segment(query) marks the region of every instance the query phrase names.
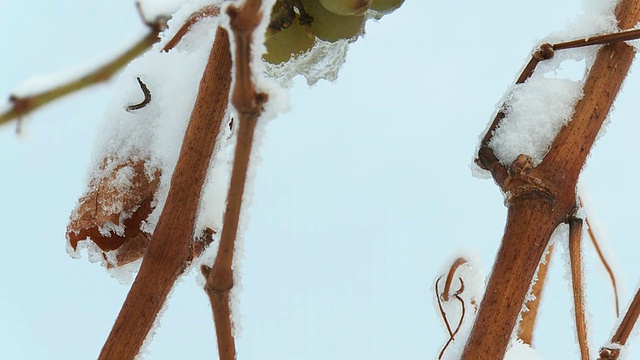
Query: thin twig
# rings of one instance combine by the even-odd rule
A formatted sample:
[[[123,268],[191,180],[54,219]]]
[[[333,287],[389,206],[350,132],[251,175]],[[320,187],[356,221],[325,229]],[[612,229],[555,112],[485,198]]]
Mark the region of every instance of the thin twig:
[[[201,269],[206,278],[205,291],[210,299],[216,331],[220,360],[235,360],[235,342],[232,330],[230,303],[230,292],[234,284],[234,279],[232,267],[242,202],[257,121],[267,100],[267,95],[256,91],[250,66],[252,57],[251,48],[253,33],[263,17],[260,11],[262,0],[247,0],[240,9],[232,5],[227,8],[235,41],[235,83],[232,95],[232,103],[238,113],[236,145],[221,237],[215,261],[212,267],[203,265]]]
[[[586,221],[588,234],[595,248],[599,258],[604,267],[608,274],[613,288],[614,294],[615,307],[616,317],[620,317],[619,306],[619,296],[615,276],[601,249],[599,245],[588,217],[587,216]]]
[[[448,301],[444,299],[446,293],[440,294],[439,287],[439,283],[441,279],[441,277],[439,277],[436,282],[435,287],[436,294],[436,298],[440,313],[450,338],[454,337],[453,336],[453,332],[450,325],[442,304],[442,301]],[[444,351],[444,348],[441,354],[441,356]],[[448,342],[446,346],[445,344],[445,349],[448,344]],[[448,299],[448,294],[447,297]]]
[[[461,306],[461,315],[456,329],[452,332],[446,313],[443,308],[442,301],[447,302],[450,297],[448,293],[447,294],[448,289],[447,288],[443,294],[439,294],[439,289],[438,284],[441,279],[440,277],[436,282],[436,292],[437,300],[440,312],[449,334],[449,338],[443,347],[439,354],[438,359],[442,359],[446,350],[450,344],[454,341],[456,336],[460,330],[462,326],[466,312],[465,304],[463,300],[460,295],[464,290],[464,284],[463,280],[459,276],[460,288],[454,293],[450,296],[457,299]],[[452,271],[450,270],[449,274],[454,273],[455,269]]]
[[[0,125],[17,118],[19,119],[42,106],[65,96],[92,85],[107,81],[117,72],[131,61],[148,49],[159,40],[158,35],[164,25],[158,23],[151,27],[149,33],[124,52],[112,60],[100,66],[91,72],[65,83],[44,91],[30,95],[25,96],[11,95],[8,100],[13,104],[8,110],[0,114]]]
[[[627,311],[611,339],[610,344],[618,346],[605,346],[600,349],[599,360],[614,360],[618,358],[620,354],[620,347],[625,345],[640,315],[640,289],[638,289]]]
[[[616,279],[612,269],[605,257],[600,247],[595,234],[592,226],[589,220],[589,216],[587,214],[586,221],[587,227],[587,231],[592,243],[595,248],[599,258],[609,276],[613,289],[614,293],[615,307],[616,317],[620,317],[619,306],[619,296],[618,292]],[[580,197],[578,199],[581,204],[584,203]]]
[[[587,340],[587,328],[584,305],[584,297],[582,277],[582,265],[581,242],[583,224],[583,220],[576,217],[569,218],[569,249],[572,281],[572,285],[574,304],[574,311],[577,337],[582,360],[589,360],[589,352]]]
[[[640,38],[640,29],[631,29],[613,33],[592,36],[588,38],[579,39],[553,44],[553,49],[558,50],[583,47],[588,46],[599,45],[632,40]]]

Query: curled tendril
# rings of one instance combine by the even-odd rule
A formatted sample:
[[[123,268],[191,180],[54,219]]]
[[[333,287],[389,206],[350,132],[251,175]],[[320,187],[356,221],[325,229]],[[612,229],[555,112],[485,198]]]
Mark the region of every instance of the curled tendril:
[[[151,93],[147,86],[143,83],[139,77],[137,77],[137,80],[139,84],[144,95],[144,99],[142,102],[135,104],[127,106],[126,110],[129,112],[143,108],[151,102]]]
[[[454,341],[456,336],[460,330],[465,316],[466,310],[464,301],[460,295],[464,290],[464,281],[459,276],[460,285],[459,289],[451,295],[449,293],[451,283],[450,279],[453,277],[448,275],[445,285],[445,291],[441,294],[439,290],[439,283],[442,277],[439,277],[435,284],[437,302],[443,320],[449,334],[449,338],[439,354],[438,359],[442,359],[444,353],[450,344]],[[461,306],[462,312],[457,327],[452,331],[448,318],[441,302],[448,302],[451,297],[457,299]],[[450,271],[450,275],[454,273],[459,264],[454,263],[454,265]]]
[[[446,302],[448,301],[451,293],[451,287],[455,273],[459,267],[469,262],[466,258],[458,257],[451,266],[446,279],[444,291],[442,295],[442,300]],[[459,294],[463,291],[463,288],[456,293]]]

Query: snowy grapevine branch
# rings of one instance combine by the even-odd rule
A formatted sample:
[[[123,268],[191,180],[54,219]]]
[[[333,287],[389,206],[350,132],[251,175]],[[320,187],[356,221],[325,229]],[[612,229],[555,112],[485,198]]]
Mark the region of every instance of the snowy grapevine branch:
[[[235,360],[235,343],[232,330],[230,303],[230,292],[234,285],[233,260],[243,197],[256,125],[264,104],[268,99],[267,95],[256,91],[251,69],[253,33],[262,20],[261,10],[262,0],[247,0],[241,7],[229,6],[226,11],[230,18],[230,25],[235,41],[235,83],[232,95],[232,103],[238,113],[237,130],[237,139],[221,237],[216,258],[212,267],[202,265],[201,270],[206,279],[204,289],[210,299],[216,331],[220,360]]]
[[[501,164],[489,144],[498,123],[504,116],[503,111],[499,112],[482,142],[476,162],[483,168],[490,171],[495,181],[505,194],[508,211],[506,228],[478,314],[461,359],[502,359],[505,353],[537,268],[554,231],[559,224],[569,222],[577,208],[576,189],[577,181],[587,156],[635,57],[635,49],[623,42],[617,40],[600,49],[583,87],[584,96],[576,104],[572,120],[560,130],[542,161],[536,167],[528,155],[522,154],[508,166]],[[618,3],[615,13],[620,30],[632,28],[640,19],[640,0],[623,0]],[[532,73],[537,63],[553,56],[553,46],[546,44],[535,54],[517,81],[522,84]]]
[[[184,137],[177,164],[171,179],[171,185],[164,208],[154,231],[139,272],[130,290],[100,355],[99,359],[133,359],[138,353],[168,295],[176,280],[184,271],[191,256],[190,246],[203,185],[228,104],[231,76],[231,56],[227,32],[219,27],[200,83],[197,98]]]

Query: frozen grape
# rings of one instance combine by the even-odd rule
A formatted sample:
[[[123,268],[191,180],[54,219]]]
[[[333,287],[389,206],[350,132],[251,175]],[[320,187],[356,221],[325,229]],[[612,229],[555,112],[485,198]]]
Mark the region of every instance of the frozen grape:
[[[365,13],[369,8],[371,6],[372,0],[319,0],[320,2],[326,9],[335,14],[345,16],[356,15],[360,15]]]
[[[350,39],[361,33],[365,20],[364,15],[350,16],[343,16],[335,14],[329,11],[317,0],[300,0],[304,8],[305,12],[313,18],[311,25],[313,31],[317,37],[323,40],[333,42],[342,39]]]
[[[381,12],[389,12],[394,10],[400,7],[404,0],[372,0],[371,9]]]
[[[263,56],[263,59],[273,64],[279,64],[288,60],[293,56],[307,51],[315,44],[315,35],[310,31],[309,26],[301,25],[296,18],[289,27],[278,31],[268,29],[267,32],[265,44],[267,51]]]

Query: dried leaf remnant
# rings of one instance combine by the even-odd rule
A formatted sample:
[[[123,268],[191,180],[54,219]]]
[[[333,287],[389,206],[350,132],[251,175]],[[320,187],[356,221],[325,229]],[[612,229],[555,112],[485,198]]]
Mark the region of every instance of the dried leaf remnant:
[[[75,251],[81,241],[91,241],[101,250],[104,258],[109,266],[116,266],[125,264],[136,260],[142,256],[147,247],[150,235],[141,230],[141,224],[146,219],[153,209],[153,199],[158,188],[161,172],[156,168],[147,169],[148,160],[141,158],[117,159],[105,158],[95,177],[91,180],[86,193],[80,198],[77,206],[71,216],[71,220],[67,228],[67,237],[70,247]]]

